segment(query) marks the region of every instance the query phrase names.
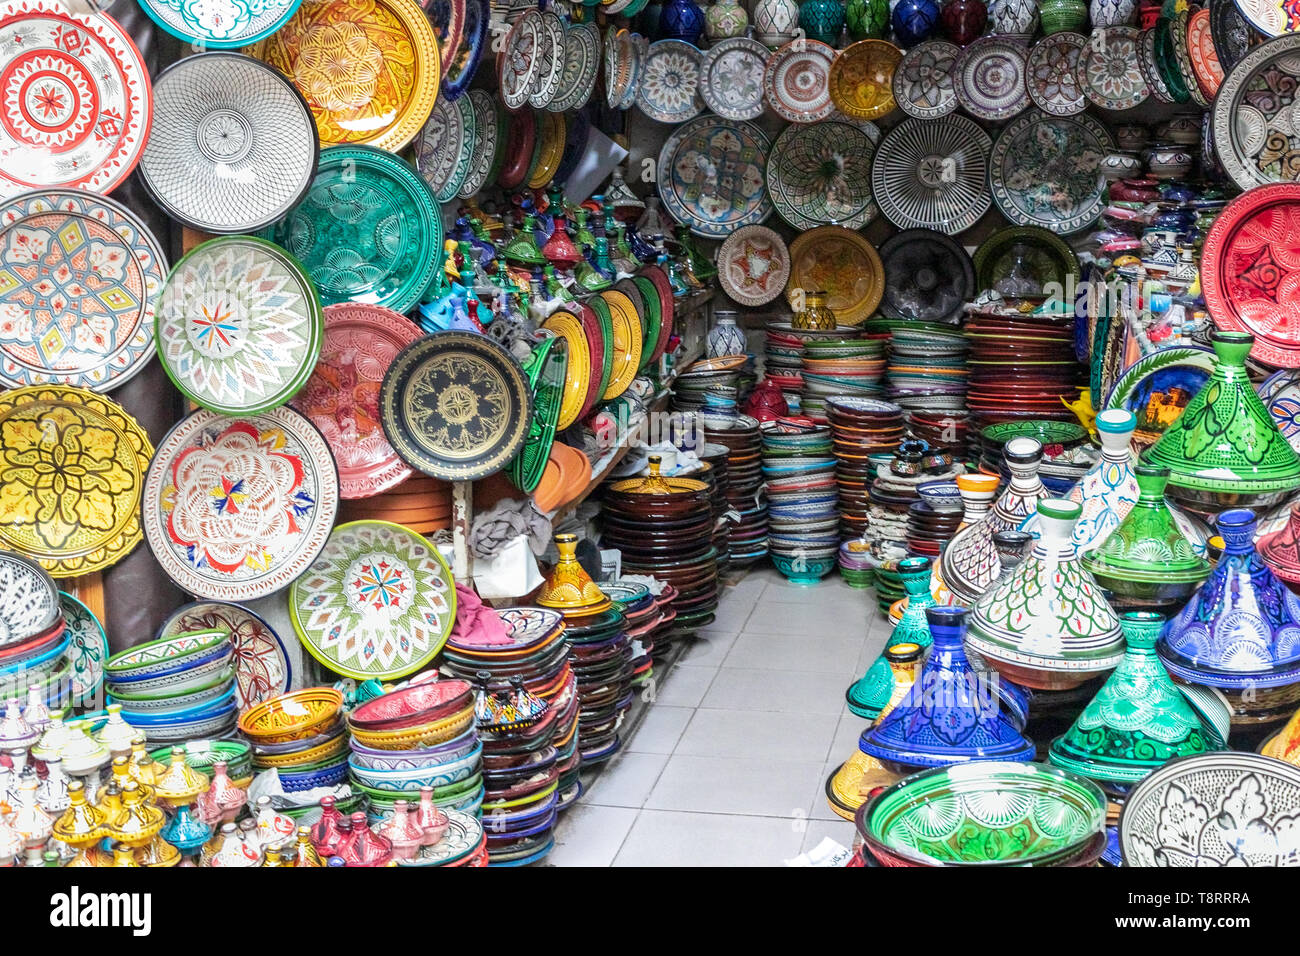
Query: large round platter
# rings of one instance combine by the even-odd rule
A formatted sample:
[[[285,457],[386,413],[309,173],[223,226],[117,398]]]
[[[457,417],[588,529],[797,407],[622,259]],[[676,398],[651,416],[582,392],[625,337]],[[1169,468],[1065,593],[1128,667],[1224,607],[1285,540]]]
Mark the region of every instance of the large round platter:
[[[434,31],[440,58],[440,70],[444,96],[446,91],[447,74],[458,51],[466,28],[467,0],[422,0],[421,4]]]
[[[474,107],[476,138],[476,151],[474,159],[467,172],[458,195],[462,198],[469,198],[477,194],[489,180],[498,154],[504,144],[502,139],[503,117],[499,115],[491,94],[482,90],[471,90],[467,97]]]
[[[811,40],[798,40],[786,44],[770,55],[765,65],[764,88],[768,105],[781,117],[789,122],[811,123],[826,119],[835,108],[830,92],[830,73],[836,58],[836,51],[827,44]]]
[[[1300,331],[1293,320],[1300,306],[1300,258],[1293,238],[1300,227],[1300,183],[1277,183],[1252,189],[1228,203],[1215,220],[1206,237],[1202,251],[1201,282],[1206,304],[1219,329],[1227,331],[1247,331],[1257,336],[1250,355],[1258,360],[1278,367],[1300,367]]]
[[[329,670],[358,679],[388,680],[406,676],[422,668],[441,650],[455,621],[456,594],[451,572],[433,545],[401,525],[377,521],[344,523],[333,530],[323,550],[305,574],[294,583],[288,596],[293,627],[309,653]]]
[[[415,166],[439,203],[450,201],[458,195],[475,153],[476,137],[473,103],[441,99],[435,104],[429,119],[416,138],[414,148]]]
[[[31,189],[75,188],[103,194],[111,191],[131,173],[143,152],[151,128],[152,100],[149,75],[138,48],[112,17],[95,13],[75,13],[58,0],[5,0],[0,6],[0,100],[4,105],[0,124],[0,199]]]
[[[304,199],[269,231],[269,236],[302,262],[325,305],[349,300],[381,305],[403,313],[414,307],[443,263],[443,226],[439,208],[427,185],[406,162],[385,151],[366,146],[329,148],[321,152],[319,170]]]
[[[580,108],[587,103],[593,92],[601,61],[601,37],[597,27],[592,23],[571,24],[565,34],[564,49],[564,62],[559,89],[555,98],[547,105],[547,109],[557,112],[563,112]]]
[[[592,128],[590,115],[592,111],[586,108],[581,108],[564,115],[564,124],[566,132],[560,161],[552,177],[552,184],[561,187],[566,185],[569,179],[587,153],[587,145]]]
[[[872,173],[872,191],[885,216],[899,228],[931,228],[952,235],[971,227],[988,210],[991,200],[987,182],[991,144],[989,137],[976,123],[962,116],[952,115],[931,121],[907,119],[885,135],[875,152]]]
[[[273,628],[259,615],[237,604],[210,601],[191,603],[175,610],[161,626],[158,637],[165,638],[202,630],[224,630],[229,632],[236,677],[236,700],[241,711],[288,692],[292,683],[292,666],[283,642]]]
[[[86,705],[92,705],[103,681],[104,664],[109,656],[109,646],[105,632],[97,617],[77,597],[60,591],[59,600],[70,644],[65,654],[71,666],[70,680],[74,702]]]
[[[1229,73],[1250,49],[1257,35],[1234,0],[1210,0],[1209,5],[1211,34],[1216,52],[1225,73]]]
[[[1300,34],[1292,33],[1269,41],[1252,49],[1229,74],[1220,89],[1213,117],[1213,136],[1216,153],[1225,171],[1240,188],[1247,189],[1270,183],[1300,180],[1300,164],[1294,161],[1300,146],[1300,128],[1296,128],[1293,119],[1300,109]]]
[[[795,124],[786,127],[773,144],[766,168],[767,189],[773,205],[784,220],[797,229],[804,230],[831,223],[857,229],[876,217],[879,209],[872,196],[871,161],[875,146],[864,131],[845,123],[824,121],[810,125]]]
[[[1294,31],[1297,27],[1294,13],[1283,0],[1235,0],[1235,5],[1239,15],[1243,17],[1247,23],[1266,37],[1278,37]]]
[[[763,305],[776,299],[784,289],[790,272],[790,260],[789,251],[779,234],[765,226],[753,225],[740,228],[731,233],[722,244],[717,254],[717,266],[719,282],[724,292],[737,303],[753,307]]]
[[[273,69],[261,61],[234,53],[213,52],[184,58],[163,71],[154,82],[155,123],[139,166],[140,178],[161,209],[193,229],[216,234],[251,232],[271,224],[302,198],[316,171],[319,138],[312,114],[301,94]]]
[[[1102,158],[1114,148],[1113,141],[1102,123],[1085,114],[1069,117],[1053,117],[1036,110],[1005,126],[994,145],[990,162],[989,181],[994,201],[1007,220],[1018,225],[1036,225],[1061,233],[1076,232],[1093,224],[1107,200],[1105,181],[1099,169]]]
[[[860,233],[835,225],[827,225],[802,233],[790,245],[790,276],[787,288],[787,297],[794,295],[794,290],[801,289],[806,293],[826,292],[826,304],[835,314],[840,325],[858,325],[873,314],[883,295],[884,281],[883,265],[874,247]]]
[[[559,309],[551,314],[543,323],[543,327],[566,341],[568,359],[565,387],[556,428],[561,431],[571,426],[580,416],[589,391],[592,372],[591,353],[582,321],[578,316],[564,309]]]
[[[277,245],[257,238],[238,236],[213,239],[196,247],[175,265],[159,297],[156,316],[159,359],[172,381],[187,398],[205,408],[229,414],[260,411],[285,404],[310,377],[320,350],[324,318],[314,287],[299,263]]]
[[[1150,90],[1139,64],[1138,54],[1139,30],[1128,26],[1111,26],[1094,35],[1081,54],[1078,65],[1078,84],[1090,101],[1101,108],[1116,111],[1130,109],[1144,102],[1150,95]]]
[[[1045,37],[1030,48],[1027,63],[1027,84],[1030,97],[1034,104],[1048,114],[1062,116],[1074,115],[1086,109],[1088,101],[1080,85],[1078,72],[1082,57],[1089,44],[1088,38],[1074,32],[1058,32]]]
[[[613,365],[610,380],[602,396],[602,401],[611,401],[627,390],[638,371],[643,345],[641,323],[631,298],[615,288],[600,293],[599,300],[609,310],[613,332],[612,344],[613,352]]]
[[[1054,283],[1063,290],[1077,285],[1081,278],[1081,269],[1078,257],[1068,244],[1052,231],[1035,226],[1008,226],[991,233],[976,250],[973,256],[977,291],[993,289],[996,282],[1017,267],[1030,273],[1043,285]]]
[[[1022,112],[1030,106],[1027,82],[1027,54],[1025,46],[1006,37],[990,35],[974,41],[964,49],[955,67],[954,86],[959,104],[969,113],[979,119],[994,121],[1006,120]]]
[[[441,95],[454,100],[462,96],[468,89],[476,73],[487,42],[490,17],[489,4],[484,0],[465,0],[460,41],[452,48],[440,43],[442,65]],[[447,6],[453,10],[462,5],[460,0],[435,0],[431,7]],[[430,18],[437,28],[437,14],[431,13]]]
[[[921,119],[932,119],[952,113],[958,106],[954,84],[954,72],[962,49],[956,45],[942,40],[930,40],[913,47],[904,54],[894,70],[892,78],[892,95],[897,106],[909,116]]]
[[[728,121],[706,114],[676,129],[661,148],[658,165],[658,191],[666,209],[674,219],[689,226],[697,235],[722,239],[738,227],[764,222],[772,212],[772,203],[765,190],[764,164],[771,150],[771,144],[765,133],[756,126],[742,121]]]
[[[162,568],[178,586],[194,596],[224,600],[251,600],[281,591],[305,571],[323,546],[335,519],[339,500],[338,472],[325,439],[307,418],[291,408],[280,408],[234,419],[203,409],[180,421],[164,438],[152,460],[144,484],[144,527],[149,545]]]
[[[1170,407],[1184,407],[1208,380],[1216,362],[1214,354],[1208,349],[1176,346],[1156,350],[1142,357],[1120,373],[1106,398],[1105,409],[1126,409],[1134,414],[1137,424],[1132,440],[1133,446],[1143,448],[1153,445],[1177,416],[1169,416]]]
[[[142,475],[154,450],[141,426],[118,405],[91,391],[51,385],[26,387],[0,393],[0,546],[21,553],[38,562],[55,578],[71,577],[107,568],[126,556],[141,540],[140,514]]]
[[[315,117],[322,145],[367,144],[386,150],[399,150],[408,144],[424,124],[438,94],[441,72],[440,56],[432,26],[415,0],[306,0],[283,27],[248,51],[282,72],[301,91]]]
[[[1183,78],[1173,38],[1173,20],[1162,16],[1152,30],[1153,38],[1153,59],[1156,70],[1174,102],[1181,103],[1187,102],[1192,98]]]
[[[746,37],[732,37],[713,44],[704,55],[700,91],[707,106],[717,115],[729,120],[750,120],[762,115],[765,106],[764,75],[769,50],[761,44]]]
[[[887,115],[895,109],[894,79],[903,55],[897,47],[883,40],[867,39],[852,44],[835,56],[830,68],[828,83],[829,94],[834,106],[848,116],[862,120],[873,120]]]
[[[552,10],[548,9],[542,12],[539,19],[537,65],[532,90],[528,98],[529,105],[534,109],[544,109],[549,105],[558,91],[563,72],[565,56],[565,30],[563,20]]]
[[[380,415],[386,435],[397,453],[412,467],[443,480],[474,480],[502,469],[518,451],[527,437],[532,412],[530,391],[523,370],[504,348],[482,335],[450,331],[434,333],[408,346],[394,359],[384,379],[380,400]]]
[[[1187,26],[1187,38],[1188,52],[1198,84],[1204,97],[1208,100],[1212,100],[1225,78],[1224,70],[1214,45],[1211,28],[1211,19],[1209,10],[1203,7],[1190,14]]]
[[[223,3],[219,7],[192,0],[140,0],[140,6],[151,19],[169,34],[193,45],[195,49],[229,49],[251,44],[276,32],[296,11],[301,0],[254,0],[248,3],[238,2]]]
[[[339,469],[340,494],[343,499],[365,498],[387,491],[411,476],[412,471],[391,447],[380,423],[379,393],[383,378],[397,353],[424,334],[411,320],[383,307],[354,303],[340,303],[325,308],[324,344],[313,373],[292,404],[319,428],[329,445]]]
[[[955,322],[976,292],[974,266],[963,246],[943,233],[919,229],[897,232],[882,245],[879,251],[885,275],[885,291],[878,309],[885,318],[902,318],[933,322]]]
[[[130,210],[107,198],[77,189],[26,192],[0,203],[0,388],[53,383],[106,391],[117,387],[138,373],[154,353],[154,303],[168,267],[162,249],[148,228]]]
[[[701,112],[702,102],[699,90],[701,76],[702,56],[699,50],[690,44],[677,40],[661,40],[650,45],[636,86],[635,99],[637,107],[651,119],[666,123],[680,123],[691,119]]]

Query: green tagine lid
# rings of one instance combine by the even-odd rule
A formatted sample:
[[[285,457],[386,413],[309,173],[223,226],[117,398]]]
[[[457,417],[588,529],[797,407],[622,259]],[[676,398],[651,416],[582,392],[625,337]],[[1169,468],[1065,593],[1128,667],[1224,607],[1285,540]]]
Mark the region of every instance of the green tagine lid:
[[[1096,780],[1120,783],[1136,782],[1171,759],[1220,749],[1217,740],[1206,733],[1200,717],[1174,683],[1154,650],[1164,622],[1163,615],[1147,612],[1128,612],[1120,618],[1127,647],[1125,657],[1067,732],[1052,743],[1048,762]]]

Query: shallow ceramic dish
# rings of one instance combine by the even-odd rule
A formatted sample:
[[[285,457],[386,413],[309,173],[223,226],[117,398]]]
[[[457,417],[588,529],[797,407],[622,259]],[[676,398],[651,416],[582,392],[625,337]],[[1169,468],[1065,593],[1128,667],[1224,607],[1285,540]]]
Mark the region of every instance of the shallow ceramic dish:
[[[178,669],[170,673],[142,678],[117,681],[105,678],[104,687],[107,692],[115,694],[121,692],[136,696],[178,694],[190,692],[202,687],[227,669],[233,661],[233,649],[226,647],[202,656],[202,661],[191,662],[191,666]]]
[[[256,706],[242,714],[239,720],[239,731],[257,743],[273,743],[299,739],[318,733],[319,729],[335,718],[343,706],[343,694],[334,688],[317,687],[304,689],[279,696]]]
[[[136,696],[125,694],[109,694],[110,702],[123,704],[124,713],[128,710],[141,713],[168,712],[202,705],[216,700],[226,694],[234,677],[234,668],[227,667],[203,687],[185,693],[174,695],[152,695]]]
[[[435,682],[418,684],[389,693],[360,705],[349,714],[348,722],[351,727],[375,731],[399,730],[445,717],[462,711],[474,692],[471,685],[464,680],[440,680]]]
[[[387,733],[353,729],[352,736],[357,742],[372,749],[398,751],[417,749],[426,749],[460,736],[473,724],[474,714],[472,706],[464,712],[416,727]]]
[[[223,629],[210,629],[164,637],[132,647],[109,658],[104,669],[108,680],[116,682],[146,679],[152,677],[165,676],[196,662],[197,658],[222,648],[229,643],[230,633]]]
[[[481,770],[483,746],[480,742],[470,753],[444,763],[415,768],[380,770],[360,765],[353,756],[349,762],[351,775],[360,782],[377,790],[404,791],[424,787],[443,788],[468,779]]]
[[[253,765],[258,768],[276,767],[300,768],[326,762],[335,763],[334,759],[348,751],[348,742],[345,734],[339,734],[325,742],[291,752],[276,754],[268,754],[262,747],[254,747]]]
[[[233,706],[238,706],[234,701],[235,688],[232,684],[223,689],[222,693],[214,699],[195,705],[173,709],[142,711],[129,710],[124,706],[122,712],[123,719],[133,726],[149,727],[154,726],[174,726],[178,724],[202,721],[214,717],[227,715]]]
[[[148,743],[184,742],[196,737],[219,736],[232,732],[236,723],[236,708],[233,704],[223,713],[203,720],[173,725],[153,725],[143,728]],[[232,782],[239,784],[238,779],[232,777]]]

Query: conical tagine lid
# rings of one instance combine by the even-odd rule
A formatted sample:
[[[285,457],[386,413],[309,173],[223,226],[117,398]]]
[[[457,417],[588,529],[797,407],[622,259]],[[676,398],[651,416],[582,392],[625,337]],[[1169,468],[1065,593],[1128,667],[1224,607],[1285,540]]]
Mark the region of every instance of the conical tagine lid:
[[[586,572],[576,558],[577,538],[572,534],[562,534],[554,536],[559,555],[559,559],[544,583],[537,599],[537,604],[562,611],[568,616],[585,616],[601,612],[609,608],[612,602]]]

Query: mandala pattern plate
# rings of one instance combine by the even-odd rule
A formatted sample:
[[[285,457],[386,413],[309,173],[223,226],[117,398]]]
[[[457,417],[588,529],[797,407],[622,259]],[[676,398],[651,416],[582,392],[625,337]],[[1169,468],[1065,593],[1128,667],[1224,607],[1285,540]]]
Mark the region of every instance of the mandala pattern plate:
[[[1102,158],[1115,147],[1109,133],[1101,123],[1086,114],[1069,117],[1053,117],[1035,110],[1005,127],[994,145],[988,175],[994,201],[1007,220],[1018,225],[1037,225],[1061,234],[1075,232],[1092,225],[1106,202],[1105,181],[1099,169]]]
[[[266,233],[303,264],[326,305],[348,300],[381,305],[403,313],[413,308],[443,264],[443,227],[439,208],[428,186],[406,162],[382,150],[363,147],[333,147],[322,151],[318,172],[303,201]]]
[[[789,251],[779,234],[765,226],[753,225],[741,228],[731,233],[720,247],[717,257],[719,282],[727,295],[737,302],[751,307],[763,305],[776,299],[784,289],[790,273]]]
[[[893,83],[903,55],[897,47],[883,40],[868,39],[854,43],[838,54],[831,65],[828,81],[828,88],[834,107],[846,115],[859,120],[873,120],[891,113],[896,106]]]
[[[318,363],[304,388],[293,400],[293,406],[311,419],[327,440],[339,470],[340,494],[343,499],[366,498],[386,491],[410,477],[413,471],[399,458],[387,440],[380,422],[379,393],[383,378],[397,353],[424,334],[415,324],[403,316],[379,306],[343,303],[325,307],[325,340]]]
[[[278,408],[261,414],[233,419],[204,409],[196,412],[176,424],[160,444],[147,473],[144,490],[144,521],[146,538],[159,564],[178,586],[197,597],[225,600],[253,600],[282,590],[306,570],[324,545],[337,514],[339,489],[337,470],[325,439],[309,420],[291,408]]]
[[[461,0],[434,0],[429,6],[429,15],[436,31],[440,32],[438,10],[444,6],[453,11],[462,6],[463,21],[459,42],[449,49],[449,45],[439,41],[443,64],[440,94],[450,99],[458,99],[465,93],[475,76],[487,43],[490,15],[488,0],[466,0],[462,5]],[[454,12],[449,12],[448,17],[454,16]]]
[[[432,26],[415,0],[305,0],[294,15],[277,33],[249,48],[248,52],[275,67],[297,87],[307,101],[315,117],[322,145],[367,144],[395,152],[409,143],[424,124],[437,97],[441,73],[440,56]]]
[[[1078,83],[1090,101],[1101,108],[1119,111],[1133,108],[1149,98],[1150,90],[1140,66],[1138,56],[1139,32],[1136,28],[1125,26],[1107,27],[1087,43],[1078,61]]]
[[[857,325],[872,315],[880,302],[884,287],[883,265],[874,247],[859,232],[829,224],[798,235],[790,247],[790,277],[787,287],[787,298],[798,288],[808,292],[821,291],[826,293],[826,304],[835,314],[839,324]]]
[[[209,233],[224,234],[258,231],[278,219],[303,196],[315,174],[319,148],[317,130],[310,109],[297,90],[263,62],[234,53],[207,53],[184,58],[162,72],[154,83],[155,123],[139,167],[141,180],[163,210],[189,227]]]
[[[470,198],[477,194],[488,181],[502,143],[501,138],[502,119],[499,115],[491,94],[481,90],[471,90],[467,96],[475,109],[476,153],[458,195],[462,198]]]
[[[743,121],[728,121],[706,114],[677,129],[661,148],[658,165],[658,191],[666,209],[673,218],[701,236],[720,238],[727,236],[737,227],[760,223],[767,219],[773,208],[764,187],[764,164],[771,149],[771,142],[758,127]]]
[[[38,635],[55,625],[61,610],[56,587],[44,569],[21,555],[0,551],[0,648]]]
[[[66,634],[69,640],[66,656],[71,668],[69,675],[74,703],[93,707],[103,680],[105,662],[110,654],[106,635],[97,617],[77,598],[64,592],[59,592],[59,601],[66,626]]]
[[[259,411],[283,405],[303,386],[314,367],[320,350],[323,327],[321,306],[315,290],[298,262],[276,245],[261,239],[240,236],[213,239],[196,247],[175,265],[159,298],[157,316],[158,355],[168,375],[183,395],[202,407],[229,414]]]
[[[1088,101],[1078,81],[1079,63],[1089,41],[1083,35],[1070,32],[1059,32],[1043,38],[1030,49],[1027,64],[1027,80],[1029,95],[1034,104],[1048,114],[1062,116],[1074,115],[1085,111]]]
[[[538,62],[533,85],[528,102],[533,109],[544,109],[549,105],[558,90],[564,68],[565,48],[565,30],[563,21],[550,9],[541,13],[538,34]]]
[[[872,192],[886,217],[899,228],[929,228],[954,235],[974,225],[992,203],[987,184],[991,140],[979,126],[965,117],[953,115],[935,121],[905,120],[886,135],[875,151],[872,175]]]
[[[1220,89],[1219,107],[1213,115],[1213,138],[1219,161],[1235,183],[1243,189],[1275,182],[1300,181],[1300,126],[1295,122],[1300,112],[1300,34],[1290,34],[1253,48],[1233,70]]]
[[[394,449],[409,465],[431,476],[447,480],[475,480],[500,470],[513,458],[526,440],[532,415],[531,392],[521,367],[502,346],[484,336],[452,331],[433,333],[407,347],[394,359],[382,383],[380,411],[383,428]]]
[[[863,131],[847,124],[826,121],[811,125],[791,125],[784,130],[773,145],[767,167],[767,184],[772,203],[783,219],[797,229],[805,230],[832,223],[855,229],[864,225],[876,216],[879,210],[871,194],[871,161],[875,146]]]
[[[194,45],[195,49],[226,49],[249,45],[274,33],[296,12],[301,0],[140,0],[140,6],[149,17],[169,34]]]
[[[690,120],[701,112],[702,102],[699,90],[702,62],[702,56],[699,50],[690,44],[675,40],[661,40],[650,45],[636,89],[635,97],[638,108],[649,118],[666,123],[680,123]]]
[[[293,625],[306,650],[329,670],[358,679],[394,680],[420,670],[441,650],[455,622],[456,594],[451,572],[433,545],[401,525],[375,521],[345,523],[334,530],[317,560],[292,587],[289,602]]]
[[[230,632],[236,676],[236,700],[241,711],[289,691],[292,683],[292,666],[281,638],[263,618],[250,610],[237,604],[210,601],[192,603],[177,609],[162,625],[157,637],[164,638],[202,630],[222,630]]]
[[[581,108],[587,103],[593,92],[601,61],[601,37],[598,29],[593,23],[572,24],[565,34],[564,63],[558,92],[547,108],[558,113]]]
[[[435,104],[428,121],[416,137],[414,149],[415,166],[439,203],[450,201],[458,194],[465,171],[462,161],[467,142],[472,155],[474,143],[474,129],[467,127],[461,110],[456,101],[440,100]],[[462,175],[462,179],[457,178],[458,171]]]
[[[74,13],[57,0],[5,0],[0,10],[0,200],[28,189],[75,188],[103,194],[110,192],[136,167],[151,129],[152,100],[149,76],[136,45],[110,16]]]
[[[750,120],[762,115],[765,105],[763,80],[768,51],[762,44],[745,37],[734,37],[715,42],[705,54],[700,89],[706,105],[719,116],[731,120]]]
[[[764,89],[768,105],[782,118],[794,123],[814,123],[830,116],[836,105],[831,99],[830,80],[832,65],[836,60],[836,51],[827,44],[811,40],[799,40],[786,44],[770,55],[765,66]]]
[[[498,87],[501,99],[508,110],[515,111],[522,109],[526,106],[534,88],[540,68],[541,14],[535,10],[530,10],[517,21],[507,36],[498,59]]]
[[[141,540],[140,511],[142,476],[154,450],[141,426],[118,405],[95,393],[83,389],[53,386],[32,386],[0,393],[0,545],[23,554],[36,561],[55,578],[72,577],[104,569],[127,555]]]
[[[905,53],[892,74],[892,98],[903,112],[915,118],[930,119],[946,115],[956,109],[958,105],[954,85],[954,71],[962,48],[946,41],[933,40],[920,43]]]
[[[26,192],[0,204],[0,387],[55,383],[106,391],[117,387],[135,375],[154,354],[154,302],[168,267],[162,249],[147,227],[126,208],[110,200],[77,189]]]
[[[957,63],[954,84],[958,103],[975,118],[993,121],[1006,120],[1022,112],[1030,106],[1027,82],[1027,52],[1023,45],[1005,37],[990,35],[978,39],[965,48]]]
[[[1300,251],[1294,239],[1300,226],[1300,183],[1280,183],[1254,188],[1231,201],[1220,213],[1206,236],[1202,252],[1201,281],[1206,304],[1220,330],[1249,332],[1257,336],[1250,355],[1258,360],[1279,367],[1300,367]]]
[[[1225,75],[1216,50],[1211,31],[1210,14],[1208,9],[1202,8],[1193,12],[1188,19],[1187,34],[1188,51],[1196,78],[1203,96],[1208,100],[1212,100],[1222,83]]]

